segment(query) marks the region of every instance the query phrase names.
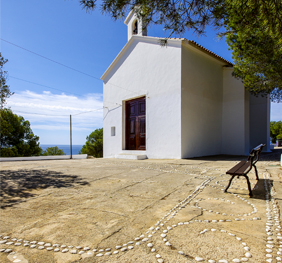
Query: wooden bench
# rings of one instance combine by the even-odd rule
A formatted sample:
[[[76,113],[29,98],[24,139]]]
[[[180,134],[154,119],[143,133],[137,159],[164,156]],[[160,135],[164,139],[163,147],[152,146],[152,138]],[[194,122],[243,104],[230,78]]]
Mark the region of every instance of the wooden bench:
[[[243,176],[246,178],[248,186],[249,194],[250,197],[252,197],[252,193],[251,186],[249,179],[247,175],[254,166],[256,177],[256,179],[259,180],[257,169],[255,165],[259,159],[259,155],[265,145],[266,144],[260,144],[251,151],[247,161],[242,161],[237,164],[232,168],[226,172],[226,174],[230,174],[232,176],[230,180],[228,185],[224,191],[225,192],[227,192],[228,188],[230,187],[231,183],[235,176],[237,176],[239,179],[239,176]]]

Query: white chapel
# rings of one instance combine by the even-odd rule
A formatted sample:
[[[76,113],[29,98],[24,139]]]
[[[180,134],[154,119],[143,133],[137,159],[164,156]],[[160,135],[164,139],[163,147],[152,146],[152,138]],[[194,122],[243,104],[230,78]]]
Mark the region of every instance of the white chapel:
[[[104,107],[103,118],[103,136],[104,158],[121,158],[142,159],[146,158],[169,159],[178,159],[222,154],[241,155],[248,155],[250,150],[261,143],[266,144],[265,150],[269,151],[270,140],[269,136],[270,108],[269,98],[252,96],[246,91],[242,82],[232,76],[233,64],[193,41],[182,38],[165,39],[147,36],[147,31],[132,10],[124,22],[128,28],[128,41],[101,78],[103,82],[103,103]]]

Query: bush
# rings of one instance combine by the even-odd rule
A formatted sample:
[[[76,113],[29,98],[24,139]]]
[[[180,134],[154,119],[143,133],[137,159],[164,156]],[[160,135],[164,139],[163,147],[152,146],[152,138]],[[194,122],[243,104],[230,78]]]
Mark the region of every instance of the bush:
[[[282,121],[277,121],[279,122],[273,121],[271,122],[270,123],[270,135],[272,139],[272,143],[275,143],[276,141],[276,139],[282,139]]]
[[[101,129],[97,129],[90,134],[90,135],[86,137],[87,142],[83,146],[79,153],[82,154],[86,154],[99,158],[99,157],[103,157],[103,128],[99,128]]]
[[[60,149],[56,146],[54,147],[48,147],[45,151],[44,150],[42,154],[43,156],[58,155],[66,155],[66,153],[61,149]]]

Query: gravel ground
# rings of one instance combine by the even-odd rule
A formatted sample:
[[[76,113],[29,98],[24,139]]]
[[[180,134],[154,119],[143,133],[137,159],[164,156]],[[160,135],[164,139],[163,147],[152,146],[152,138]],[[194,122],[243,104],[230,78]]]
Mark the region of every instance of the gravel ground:
[[[60,160],[45,161],[1,162],[0,262],[60,263],[77,262],[240,262],[282,262],[282,239],[280,221],[280,211],[282,196],[282,169],[279,165],[279,151],[275,154],[265,154],[257,164],[260,180],[256,182],[254,171],[249,173],[254,196],[249,199],[246,180],[242,178],[234,180],[227,193],[222,192],[231,177],[224,173],[245,157],[233,157],[221,156],[183,160],[147,160],[139,161],[112,159]]]

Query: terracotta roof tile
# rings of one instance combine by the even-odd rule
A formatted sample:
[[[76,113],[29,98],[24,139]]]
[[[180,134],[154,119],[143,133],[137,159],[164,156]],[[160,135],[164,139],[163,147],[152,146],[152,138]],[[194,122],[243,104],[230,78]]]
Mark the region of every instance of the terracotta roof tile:
[[[218,55],[211,51],[200,45],[196,42],[192,40],[187,40],[188,43],[196,47],[209,54],[229,64],[227,65],[230,66],[234,66],[232,65],[234,64],[229,61]]]
[[[159,38],[161,39],[165,39],[180,40],[185,41],[191,45],[210,55],[211,55],[220,60],[223,61],[228,64],[228,66],[232,67],[233,65],[233,63],[227,60],[213,52],[202,46],[196,42],[192,40],[188,40],[185,38]]]

